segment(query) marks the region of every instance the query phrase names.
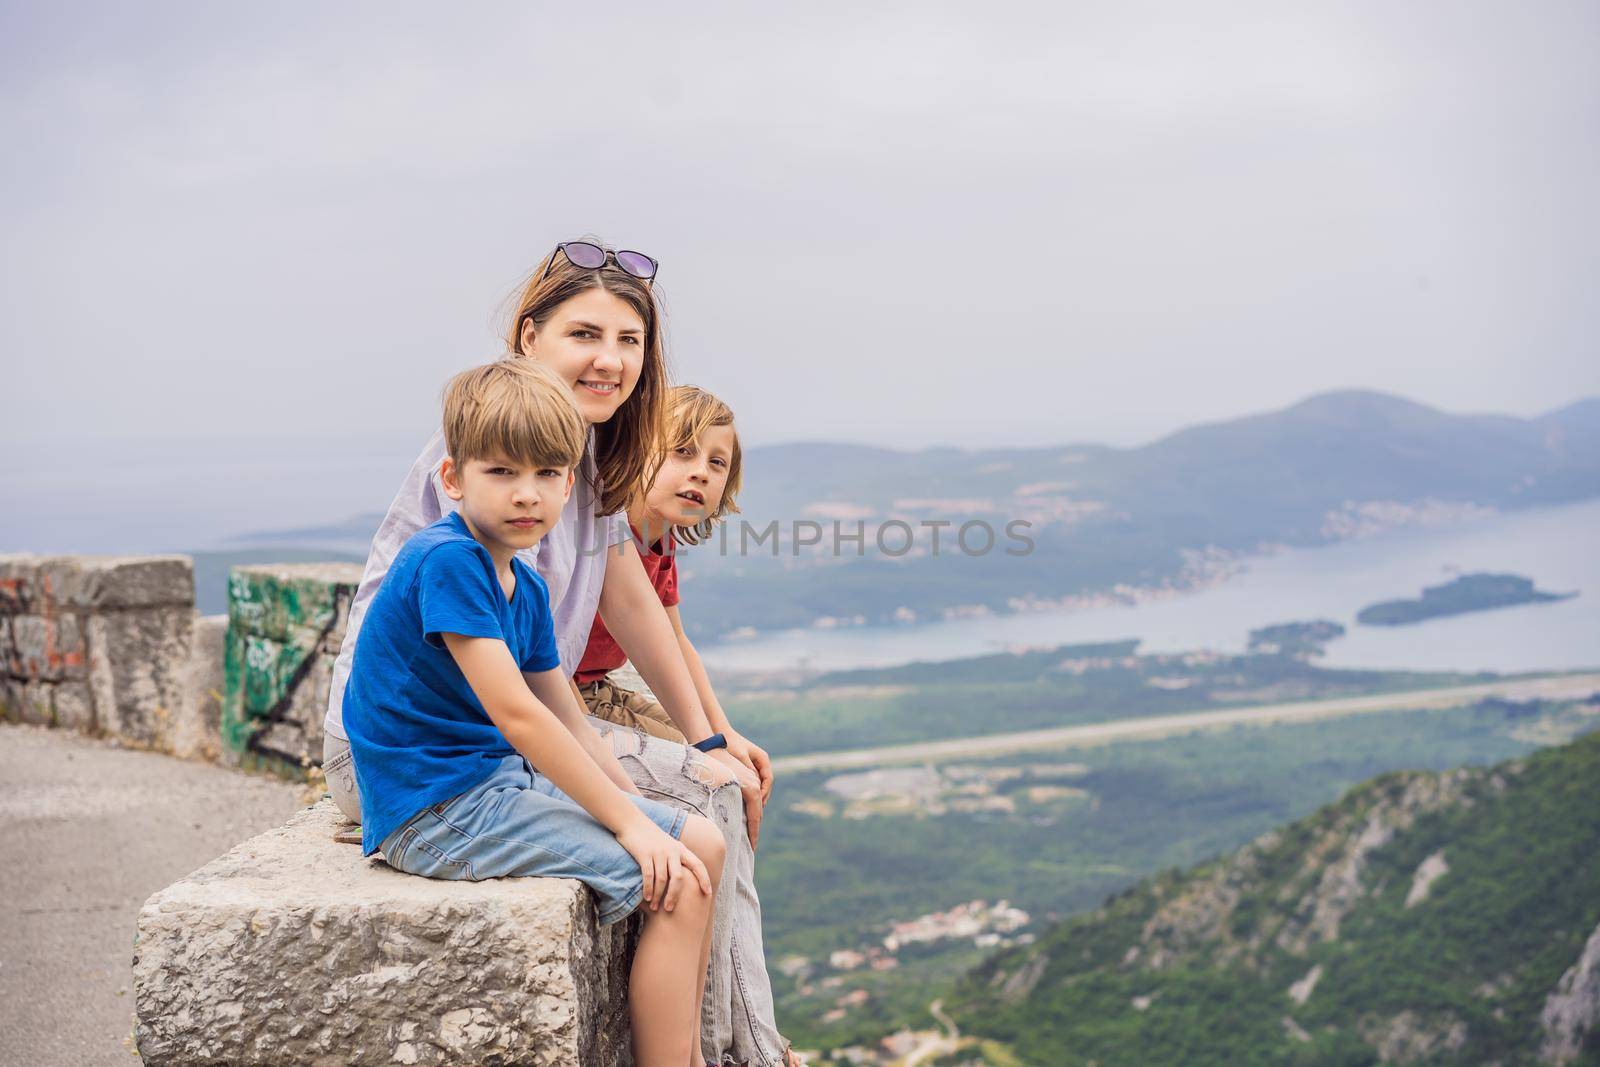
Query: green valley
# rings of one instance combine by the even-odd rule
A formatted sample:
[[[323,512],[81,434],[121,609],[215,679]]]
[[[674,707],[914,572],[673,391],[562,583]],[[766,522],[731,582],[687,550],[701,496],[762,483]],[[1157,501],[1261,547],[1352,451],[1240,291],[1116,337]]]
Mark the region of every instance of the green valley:
[[[930,1027],[926,1005],[998,949],[1024,953],[1031,943],[1149,876],[1204,861],[1317,809],[1368,778],[1401,768],[1443,769],[1516,757],[1600,725],[1600,704],[1583,700],[1527,702],[1491,699],[1457,708],[1390,712],[999,757],[851,771],[782,775],[758,853],[757,871],[782,1022],[801,1047],[854,1051],[868,1062],[893,1062],[880,1042],[897,1031]]]

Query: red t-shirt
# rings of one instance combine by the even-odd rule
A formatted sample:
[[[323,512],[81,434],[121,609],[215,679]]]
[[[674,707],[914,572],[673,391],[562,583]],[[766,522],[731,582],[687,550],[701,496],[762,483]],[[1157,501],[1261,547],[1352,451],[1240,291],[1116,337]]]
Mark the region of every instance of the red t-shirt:
[[[626,656],[608,630],[597,611],[584,654],[574,676],[575,682],[581,686],[601,679],[626,662]],[[662,542],[648,550],[640,549],[641,562],[664,607],[679,605],[674,540],[669,532]],[[630,526],[637,546],[639,533]]]

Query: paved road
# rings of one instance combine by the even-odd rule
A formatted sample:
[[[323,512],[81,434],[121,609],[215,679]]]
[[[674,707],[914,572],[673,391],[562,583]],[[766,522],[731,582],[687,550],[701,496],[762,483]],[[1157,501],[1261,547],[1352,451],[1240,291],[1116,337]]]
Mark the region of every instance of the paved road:
[[[148,896],[256,833],[278,824],[299,807],[301,788],[280,781],[149,753],[124,750],[60,731],[0,723],[0,817],[9,845],[9,859],[0,866],[0,1064],[36,1067],[82,1067],[137,1064],[132,1051],[133,1004],[131,953],[137,911]]]
[[[935,999],[929,1005],[930,1014],[945,1030],[944,1035],[931,1035],[927,1042],[907,1055],[902,1062],[902,1067],[916,1067],[938,1056],[944,1056],[961,1050],[961,1035],[957,1026],[942,1009],[943,999]]]
[[[1116,720],[1109,722],[853,750],[784,757],[773,760],[774,772],[859,768],[907,762],[935,762],[998,755],[1037,749],[1078,747],[1127,740],[1159,738],[1187,732],[1246,724],[1290,722],[1374,712],[1462,706],[1493,696],[1519,700],[1536,698],[1571,699],[1600,691],[1600,672],[1395,693],[1281,704],[1240,707]]]

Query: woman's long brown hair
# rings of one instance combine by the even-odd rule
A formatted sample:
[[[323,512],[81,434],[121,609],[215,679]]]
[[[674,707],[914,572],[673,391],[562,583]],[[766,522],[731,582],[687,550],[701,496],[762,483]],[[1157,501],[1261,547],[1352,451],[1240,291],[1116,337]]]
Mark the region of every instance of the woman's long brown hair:
[[[666,420],[667,378],[659,305],[649,284],[608,263],[600,269],[575,267],[558,248],[541,262],[521,289],[507,335],[508,352],[524,355],[520,342],[523,322],[531,318],[536,331],[542,328],[559,305],[589,289],[601,288],[627,303],[642,320],[645,330],[642,368],[635,388],[608,422],[595,424],[595,457],[599,485],[594,487],[599,499],[599,514],[606,515],[622,510],[630,499],[647,489],[653,462],[661,450],[661,439]]]

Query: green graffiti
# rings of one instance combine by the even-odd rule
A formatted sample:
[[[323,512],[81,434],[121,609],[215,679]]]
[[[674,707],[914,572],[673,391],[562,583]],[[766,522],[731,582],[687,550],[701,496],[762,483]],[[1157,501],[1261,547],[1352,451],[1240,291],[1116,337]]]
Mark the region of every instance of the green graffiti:
[[[220,718],[223,747],[244,765],[280,764],[286,755],[272,752],[257,744],[262,731],[284,714],[336,620],[338,585],[323,579],[295,578],[249,568],[235,570],[229,577],[229,626],[225,646],[225,685]]]
[[[229,608],[230,630],[237,628],[249,633],[282,641],[292,641],[305,631],[323,631],[333,621],[337,598],[337,585],[325,580],[286,578],[260,570],[234,569],[229,580]]]

